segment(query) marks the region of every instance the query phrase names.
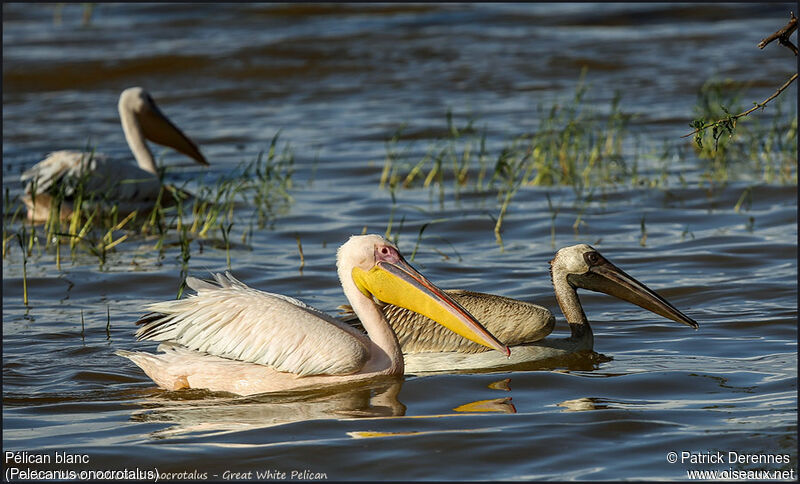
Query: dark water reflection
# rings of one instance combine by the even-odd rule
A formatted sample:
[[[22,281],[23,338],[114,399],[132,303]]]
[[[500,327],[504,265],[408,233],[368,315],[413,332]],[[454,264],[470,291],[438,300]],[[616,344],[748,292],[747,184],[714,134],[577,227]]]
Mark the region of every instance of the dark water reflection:
[[[712,76],[751,82],[744,104],[768,97],[795,67],[784,48],[756,49],[755,43],[785,23],[791,4],[539,4],[435,5],[240,4],[228,5],[95,4],[90,25],[80,28],[83,5],[65,4],[56,25],[53,5],[3,4],[3,186],[12,198],[20,193],[18,174],[53,149],[82,149],[88,143],[109,154],[129,157],[115,112],[118,93],[130,85],[146,85],[172,119],[195,138],[212,165],[207,172],[191,167],[172,152],[158,152],[176,179],[214,181],[267,148],[277,131],[294,153],[293,203],[244,243],[239,238],[250,219],[238,221],[230,262],[236,277],[254,287],[291,295],[332,313],[344,302],[334,271],[335,248],[351,233],[386,231],[390,218],[401,249],[439,285],[502,294],[557,308],[546,264],[557,247],[590,242],[621,268],[660,293],[701,324],[697,332],[595,292],[580,296],[595,333],[595,354],[503,372],[405,377],[402,381],[309,394],[242,398],[199,391],[159,391],[135,366],[113,354],[116,349],[156,348],[133,340],[133,324],[148,303],[175,297],[181,281],[179,247],[153,250],[153,240],[128,240],[103,263],[83,252],[57,270],[51,253],[27,262],[28,306],[22,303],[22,257],[12,244],[3,266],[3,443],[6,451],[88,453],[93,469],[156,468],[161,472],[200,471],[217,480],[227,471],[295,470],[325,473],[328,479],[684,479],[690,465],[666,461],[670,451],[790,454],[791,465],[708,465],[703,468],[797,469],[797,186],[764,183],[748,172],[726,184],[699,183],[705,167],[687,143],[665,166],[642,155],[642,171],[652,174],[666,168],[668,185],[655,189],[621,186],[577,193],[572,187],[523,187],[517,192],[504,221],[502,251],[492,233],[500,204],[493,192],[416,189],[396,191],[396,199],[378,187],[388,139],[404,123],[411,154],[421,157],[447,129],[448,109],[460,127],[470,118],[485,129],[492,154],[513,136],[531,132],[542,122],[541,108],[571,98],[583,67],[587,67],[587,102],[601,113],[619,90],[640,150],[651,154],[686,133],[699,87]],[[225,249],[215,240],[193,241],[189,272],[198,276],[227,269]],[[297,238],[303,243],[304,265],[300,267]],[[749,188],[749,203],[734,209]],[[554,333],[563,337],[568,330],[559,322]]]

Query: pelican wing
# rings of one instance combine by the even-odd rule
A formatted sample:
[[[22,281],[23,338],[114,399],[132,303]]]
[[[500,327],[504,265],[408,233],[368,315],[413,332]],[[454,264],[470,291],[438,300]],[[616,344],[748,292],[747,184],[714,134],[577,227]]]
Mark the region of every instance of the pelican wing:
[[[215,274],[216,284],[189,277],[185,282],[198,293],[185,299],[151,304],[148,308],[154,312],[137,321],[143,326],[136,332],[138,339],[173,342],[190,349],[230,359],[272,366],[277,370],[302,376],[326,374],[335,375],[351,374],[361,369],[369,358],[369,346],[366,337],[353,328],[296,299],[252,289],[227,273]]]
[[[27,170],[21,175],[20,180],[24,182],[27,181],[26,192],[31,193],[35,184],[36,194],[46,193],[52,186],[63,181],[71,180],[70,186],[65,187],[65,194],[71,195],[75,187],[73,182],[85,174],[95,170],[99,159],[105,159],[105,155],[63,150],[51,153],[43,160]]]
[[[25,192],[31,194],[34,189],[37,195],[46,193],[57,186],[64,190],[64,196],[72,196],[78,186],[82,184],[86,192],[113,201],[144,201],[155,200],[160,190],[160,184],[157,177],[128,162],[116,162],[104,154],[63,150],[50,153],[46,158],[23,173],[19,180],[27,182]]]

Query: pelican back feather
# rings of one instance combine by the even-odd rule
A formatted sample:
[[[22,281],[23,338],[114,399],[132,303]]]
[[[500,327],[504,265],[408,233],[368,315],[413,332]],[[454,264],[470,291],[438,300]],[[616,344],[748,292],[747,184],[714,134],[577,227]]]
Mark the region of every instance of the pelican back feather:
[[[214,275],[216,283],[189,277],[185,282],[198,293],[184,299],[157,303],[147,306],[153,313],[146,315],[136,323],[141,325],[136,334],[138,339],[172,342],[192,350],[235,360],[271,366],[279,371],[302,375],[344,375],[354,373],[361,369],[369,359],[369,344],[364,336],[355,329],[296,299],[252,289],[227,273]]]
[[[111,201],[148,200],[155,201],[159,193],[160,183],[157,177],[141,169],[136,165],[122,161],[116,161],[101,153],[60,150],[51,153],[43,160],[27,170],[20,177],[21,182],[26,182],[25,193],[30,194],[35,190],[36,195],[47,193],[59,187],[67,197],[73,196],[78,186],[82,185],[85,192]]]

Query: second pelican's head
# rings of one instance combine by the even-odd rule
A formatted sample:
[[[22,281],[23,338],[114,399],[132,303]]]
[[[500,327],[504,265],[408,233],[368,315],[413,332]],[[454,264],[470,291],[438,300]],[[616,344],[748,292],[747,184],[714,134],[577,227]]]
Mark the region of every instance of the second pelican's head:
[[[485,329],[470,313],[406,262],[395,245],[378,235],[361,235],[352,237],[339,248],[337,255],[337,266],[340,279],[344,285],[348,278],[353,281],[359,291],[371,299],[376,299],[384,303],[396,305],[424,315],[460,335],[479,344],[498,350],[508,355],[510,350]]]
[[[567,247],[559,250],[550,262],[553,284],[557,287],[565,282],[574,289],[581,288],[608,294],[629,302],[667,318],[697,329],[698,325],[693,319],[685,315],[657,293],[624,272],[606,259],[591,246],[583,244]],[[563,301],[559,300],[563,312],[567,313],[568,309],[563,306]]]

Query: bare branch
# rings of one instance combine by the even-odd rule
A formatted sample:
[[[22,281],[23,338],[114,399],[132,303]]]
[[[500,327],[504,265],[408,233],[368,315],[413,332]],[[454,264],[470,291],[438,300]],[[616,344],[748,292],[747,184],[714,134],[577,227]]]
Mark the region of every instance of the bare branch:
[[[763,107],[787,88],[793,82],[797,79],[798,75],[796,72],[772,95],[760,103],[755,103],[754,107],[744,112],[715,121],[698,127],[693,131],[680,137],[684,138],[696,134],[708,128],[723,126],[731,132],[735,126],[735,122],[740,118],[748,115],[758,109]],[[790,21],[781,29],[763,39],[758,45],[760,49],[777,39],[779,43],[790,49],[797,57],[799,49],[791,42],[790,37],[797,28],[797,19],[793,12],[790,12]],[[696,120],[691,126],[696,126],[703,120]],[[698,134],[698,144],[700,143]]]
[[[781,44],[793,51],[794,55],[798,56],[798,48],[791,42],[790,37],[797,27],[797,19],[792,11],[790,14],[790,21],[782,28],[761,41],[757,46],[762,49],[777,38]]]
[[[688,134],[681,136],[682,138],[690,136],[698,132],[722,123],[727,120],[734,121],[740,118],[748,115],[757,109],[762,108],[769,102],[776,97],[798,78],[798,74],[796,72],[790,79],[775,92],[761,103],[755,103],[754,107],[746,111],[733,116],[729,118],[721,119],[703,126]]]

